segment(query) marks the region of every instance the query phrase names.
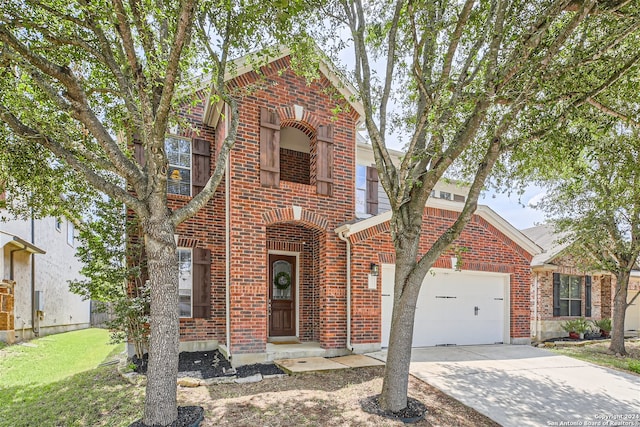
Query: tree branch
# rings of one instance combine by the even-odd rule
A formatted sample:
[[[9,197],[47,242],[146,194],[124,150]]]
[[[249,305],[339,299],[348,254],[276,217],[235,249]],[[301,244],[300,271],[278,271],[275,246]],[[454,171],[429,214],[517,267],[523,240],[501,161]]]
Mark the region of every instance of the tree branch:
[[[25,125],[4,105],[0,103],[0,117],[12,130],[17,135],[27,141],[32,141],[41,145],[49,150],[64,161],[75,170],[80,173],[94,186],[98,189],[116,198],[129,206],[138,212],[145,212],[145,206],[124,189],[111,183],[93,171],[91,167],[74,156],[70,151],[66,149],[58,142]]]

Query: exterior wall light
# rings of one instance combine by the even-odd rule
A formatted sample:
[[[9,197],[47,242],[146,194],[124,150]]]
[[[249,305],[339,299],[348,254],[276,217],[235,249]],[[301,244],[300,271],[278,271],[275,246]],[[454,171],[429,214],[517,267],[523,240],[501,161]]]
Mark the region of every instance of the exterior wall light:
[[[378,276],[379,274],[379,265],[375,263],[371,263],[370,266],[370,274],[373,276]]]

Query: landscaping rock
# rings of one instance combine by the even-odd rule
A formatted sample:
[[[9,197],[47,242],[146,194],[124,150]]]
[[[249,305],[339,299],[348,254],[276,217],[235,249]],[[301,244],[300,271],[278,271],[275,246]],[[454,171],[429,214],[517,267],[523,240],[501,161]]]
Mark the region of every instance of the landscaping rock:
[[[182,378],[178,378],[177,384],[180,386],[185,387],[194,388],[192,387],[197,387],[201,385],[203,385],[201,380],[194,378],[188,377],[184,377]]]
[[[203,385],[210,386],[216,384],[221,384],[234,383],[237,378],[236,376],[233,376],[229,377],[218,377],[210,378],[202,380]]]
[[[262,374],[258,373],[247,377],[241,377],[236,379],[235,382],[240,384],[247,383],[254,383],[259,382],[263,380]]]

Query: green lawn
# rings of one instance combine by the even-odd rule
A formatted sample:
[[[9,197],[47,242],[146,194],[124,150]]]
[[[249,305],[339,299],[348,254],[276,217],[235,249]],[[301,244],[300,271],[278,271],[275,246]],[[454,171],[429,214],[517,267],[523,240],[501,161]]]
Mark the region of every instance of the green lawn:
[[[113,366],[99,366],[124,350],[122,345],[110,345],[108,332],[100,329],[89,329],[50,336],[28,342],[29,346],[17,345],[6,347],[0,351],[0,427],[38,426],[125,426],[141,416],[143,396],[139,388],[132,387],[118,375]]]
[[[568,356],[583,360],[600,365],[633,373],[640,374],[640,340],[634,339],[625,341],[625,345],[628,355],[624,357],[618,357],[608,351],[609,342],[598,342],[580,347],[576,346],[571,346],[552,348],[550,349],[556,352]]]

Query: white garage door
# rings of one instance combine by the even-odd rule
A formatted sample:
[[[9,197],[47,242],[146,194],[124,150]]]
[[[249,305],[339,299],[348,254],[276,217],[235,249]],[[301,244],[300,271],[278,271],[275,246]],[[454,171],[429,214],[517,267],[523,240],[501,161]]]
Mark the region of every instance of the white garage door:
[[[434,268],[433,273],[426,274],[417,303],[413,339],[413,347],[445,345],[461,345],[509,343],[509,314],[509,274],[457,271]],[[395,265],[382,265],[382,347],[388,346],[393,296]]]
[[[628,307],[625,314],[625,331],[640,331],[640,296],[638,296]],[[628,291],[628,302],[632,300],[639,293],[636,291]]]

